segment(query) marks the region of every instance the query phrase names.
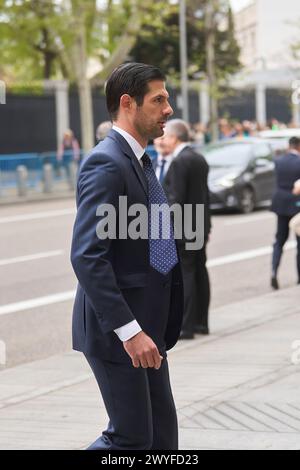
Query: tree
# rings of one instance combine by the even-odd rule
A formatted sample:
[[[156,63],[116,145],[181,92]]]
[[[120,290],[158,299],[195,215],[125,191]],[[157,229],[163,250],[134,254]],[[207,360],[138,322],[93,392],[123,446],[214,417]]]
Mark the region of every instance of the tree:
[[[59,13],[60,7],[54,2],[50,0],[14,1],[8,1],[2,0],[0,7],[0,26],[0,50],[2,65],[7,77],[12,79],[17,76],[19,80],[46,79],[50,79],[56,72],[56,66],[55,61],[58,55],[58,48],[56,42],[56,30],[63,31],[63,22]]]
[[[188,61],[188,75],[191,80],[198,76],[207,77],[210,100],[210,112],[213,137],[217,138],[217,120],[218,116],[217,101],[220,94],[220,83],[224,84],[229,77],[240,69],[241,65],[239,59],[240,50],[234,34],[234,23],[231,9],[227,0],[187,0],[187,39]],[[179,80],[180,72],[180,66],[178,10],[178,5],[172,5],[165,3],[158,16],[158,20],[152,23],[148,23],[140,32],[136,44],[131,53],[135,60],[143,62],[149,60],[158,65],[173,78]]]
[[[150,60],[162,68],[170,76],[178,79],[180,74],[179,43],[178,5],[171,4],[164,2],[163,6],[159,5],[155,21],[149,22],[143,26],[139,33],[134,47],[131,52],[131,56],[135,60],[143,62]],[[227,0],[217,0],[215,25],[215,56],[217,77],[220,79],[238,71],[241,65],[239,59],[239,47],[234,35],[233,15]],[[206,31],[205,24],[205,8],[207,4],[212,3],[205,0],[187,0],[187,38],[188,60],[188,72],[191,79],[199,73],[206,73],[207,67],[207,56],[205,46]],[[222,29],[217,26],[222,22],[226,27]]]
[[[139,39],[139,33],[148,23],[152,23],[156,21],[156,16],[162,9],[167,2],[159,0],[132,0],[122,0],[115,2],[112,0],[108,1],[107,13],[108,41],[106,45],[106,50],[109,51],[109,56],[103,63],[102,69],[93,77],[93,83],[102,85],[113,70],[117,66],[127,59],[135,59],[132,55],[132,50]]]
[[[23,80],[58,78],[64,77],[78,86],[83,145],[85,150],[93,146],[93,122],[91,92],[91,78],[89,74],[90,59],[97,61],[99,65],[99,69],[92,82],[103,85],[111,71],[126,59],[135,42],[139,30],[144,20],[148,18],[153,6],[164,3],[156,0],[145,0],[141,3],[137,0],[109,0],[104,4],[99,6],[97,0],[70,0],[66,1],[54,0],[0,0],[0,23],[1,27],[0,40],[0,51],[2,58],[2,70],[6,77],[13,81],[14,79]]]
[[[208,84],[210,103],[210,117],[211,135],[214,142],[218,137],[218,121],[217,90],[216,52],[216,16],[218,5],[217,0],[213,0],[209,2],[205,2],[204,8],[205,30],[205,39],[206,61],[206,72]]]
[[[129,59],[156,64],[175,79],[179,77],[179,49],[178,6],[167,1],[155,0],[107,0],[101,3],[95,0],[0,0],[0,39],[1,71],[8,83],[18,80],[35,80],[65,78],[77,85],[79,93],[83,148],[88,150],[93,144],[93,124],[91,90],[91,84],[103,85],[111,72],[117,65]],[[204,44],[206,36],[203,11],[207,0],[188,0],[187,23],[187,33],[189,57],[188,73],[191,78],[197,73],[207,71],[207,64]],[[238,50],[233,33],[233,23],[227,0],[215,0],[218,4],[218,22],[228,16],[228,27],[224,30],[217,28],[215,32],[215,64],[216,76],[218,80],[225,78],[239,67]],[[99,65],[94,73],[90,73],[90,60]]]
[[[88,60],[92,42],[94,26],[96,21],[96,0],[86,0],[83,2],[80,0],[71,0],[71,9],[65,13],[72,32],[69,37],[65,37],[65,42],[60,50],[59,57],[61,62],[69,72],[69,76],[73,73],[78,88],[80,109],[80,113],[82,136],[82,148],[86,151],[93,147],[94,139],[93,116],[92,106],[91,85],[88,76]]]

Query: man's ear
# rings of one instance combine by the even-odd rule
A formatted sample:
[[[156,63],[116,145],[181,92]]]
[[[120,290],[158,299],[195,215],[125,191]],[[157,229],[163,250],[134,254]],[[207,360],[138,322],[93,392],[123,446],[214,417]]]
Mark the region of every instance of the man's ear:
[[[128,111],[132,106],[132,97],[130,95],[126,94],[125,94],[121,96],[120,101],[120,108],[122,108]]]

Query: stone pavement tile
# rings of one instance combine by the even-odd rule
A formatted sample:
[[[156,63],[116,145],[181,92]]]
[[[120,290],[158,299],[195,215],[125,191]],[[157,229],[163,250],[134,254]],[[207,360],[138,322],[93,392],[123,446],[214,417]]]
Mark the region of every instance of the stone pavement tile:
[[[78,449],[83,448],[96,439],[107,424],[107,416],[103,403],[93,379],[56,391],[25,402],[3,408],[0,412],[1,427],[0,432],[0,449],[8,448],[7,441],[14,443],[12,448],[21,449]],[[79,401],[78,397],[83,397]]]
[[[253,379],[257,377],[272,371],[272,368],[240,365],[236,366],[229,364],[206,364],[189,367],[183,360],[183,364],[173,364],[174,359],[170,362],[171,380],[176,406],[182,406],[182,400],[190,399],[190,404],[198,401],[218,394],[222,394],[225,390],[230,389]]]
[[[251,299],[246,318],[254,317],[254,323],[247,322],[247,327],[228,332],[193,341],[188,346],[179,344],[169,356],[171,378],[180,426],[181,448],[194,449],[215,448],[295,448],[299,443],[298,420],[300,409],[298,395],[299,376],[297,367],[291,366],[291,344],[296,335],[299,319],[296,313],[299,290],[291,289],[288,296],[285,292],[282,298],[277,296],[265,296],[256,303],[261,318],[251,309],[255,307]],[[107,422],[106,412],[95,380],[83,356],[75,351],[1,372],[0,395],[2,399],[0,405],[0,448],[39,449],[82,449],[97,438]],[[231,324],[239,325],[241,310],[237,304],[227,309],[229,317],[235,309]],[[265,305],[273,311],[263,313]],[[291,406],[298,409],[291,413]]]
[[[258,385],[253,389],[245,390],[239,395],[239,399],[249,401],[264,402],[266,397],[271,397],[272,403],[281,403],[285,399],[292,405],[300,408],[300,365],[290,366],[291,374],[287,376],[278,378],[278,379],[266,384],[260,386]]]
[[[216,412],[224,416],[231,417],[235,423],[239,423],[243,425],[244,430],[254,431],[259,432],[264,431],[266,432],[275,431],[274,427],[269,426],[264,419],[255,419],[255,413],[248,407],[246,403],[234,402],[226,402],[218,404],[215,408]]]
[[[300,450],[300,433],[291,434],[289,433],[272,433],[244,431],[214,430],[204,430],[192,428],[181,429],[180,438],[180,450],[199,450],[203,449],[220,450]]]
[[[86,375],[92,376],[90,369],[82,355],[78,353],[73,352],[58,356],[53,356],[49,358],[28,363],[12,368],[7,369],[0,372],[1,381],[0,388],[0,403],[8,398],[27,393],[40,388],[51,387],[58,383],[64,382],[68,383],[69,380],[79,380],[82,375],[83,379]]]
[[[295,326],[298,322],[298,314],[291,314],[283,318],[278,318],[269,323],[260,325],[240,332],[236,334],[222,337],[217,340],[202,345],[198,342],[193,349],[189,348],[181,350],[179,354],[169,355],[171,375],[176,404],[183,398],[187,399],[187,383],[188,385],[188,396],[191,403],[220,394],[221,395],[233,387],[243,386],[257,378],[267,376],[275,370],[291,366],[292,343],[295,339]]]
[[[213,334],[218,334],[221,332],[235,328],[247,326],[247,322],[255,322],[260,323],[268,320],[268,318],[274,318],[277,316],[284,316],[295,311],[295,303],[293,303],[293,299],[299,299],[299,286],[294,287],[267,294],[258,299],[254,297],[245,301],[240,301],[223,307],[219,307],[213,311],[210,317],[211,325],[211,330]]]
[[[257,402],[233,401],[235,402],[223,402],[216,404],[211,403],[205,410],[197,411],[189,414],[190,419],[201,427],[207,429],[222,429],[261,432],[296,433],[300,433],[300,418],[293,413],[291,409],[286,409],[287,404],[284,406],[278,404]],[[184,412],[181,409],[180,413]]]
[[[57,447],[57,441],[52,442],[47,436],[44,440],[41,439],[37,441],[33,442],[31,439],[27,440],[21,437],[12,439],[8,438],[1,438],[0,445],[0,450],[78,450],[83,449],[78,441],[79,440],[72,441],[72,438],[69,439],[67,434],[65,434],[64,438],[59,441],[59,445]]]

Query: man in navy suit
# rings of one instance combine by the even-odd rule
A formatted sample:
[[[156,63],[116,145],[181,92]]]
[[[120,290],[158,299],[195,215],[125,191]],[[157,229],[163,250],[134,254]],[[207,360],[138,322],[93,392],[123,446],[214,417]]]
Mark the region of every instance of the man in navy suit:
[[[84,353],[98,383],[109,418],[108,427],[96,441],[89,446],[88,450],[178,449],[177,417],[169,379],[167,352],[177,341],[181,328],[183,305],[182,280],[172,229],[168,240],[145,238],[132,238],[120,233],[122,221],[119,216],[115,237],[99,238],[99,224],[103,223],[104,217],[99,209],[105,203],[120,211],[119,198],[126,196],[128,207],[134,204],[141,204],[148,208],[155,202],[166,203],[166,197],[156,177],[149,157],[145,152],[148,141],[163,134],[166,121],[173,112],[168,101],[169,96],[165,87],[165,77],[159,69],[149,65],[134,63],[126,63],[114,70],[106,85],[107,107],[113,122],[113,128],[105,139],[96,146],[82,163],[79,173],[77,191],[77,214],[74,228],[71,255],[71,261],[78,280],[78,285],[73,314],[73,348]],[[132,218],[128,217],[127,228]]]
[[[277,227],[276,240],[273,247],[272,270],[271,286],[276,290],[280,289],[277,276],[284,246],[289,236],[289,223],[293,216],[300,212],[300,196],[293,193],[294,184],[300,177],[300,138],[294,137],[289,140],[289,150],[287,154],[277,159],[275,163],[277,184],[272,203],[272,211],[276,213],[278,222]],[[297,237],[297,259],[298,283],[300,283],[300,237]]]

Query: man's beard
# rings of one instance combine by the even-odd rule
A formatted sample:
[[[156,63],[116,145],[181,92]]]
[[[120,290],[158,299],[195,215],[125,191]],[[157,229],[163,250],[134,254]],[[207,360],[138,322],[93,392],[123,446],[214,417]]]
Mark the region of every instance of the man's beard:
[[[138,114],[137,116],[134,123],[136,129],[140,135],[148,141],[162,136],[164,134],[164,130],[159,128],[158,122],[155,126],[154,122],[151,126],[148,122],[148,125],[145,124],[145,119],[142,118],[144,117],[141,113],[140,117]]]

